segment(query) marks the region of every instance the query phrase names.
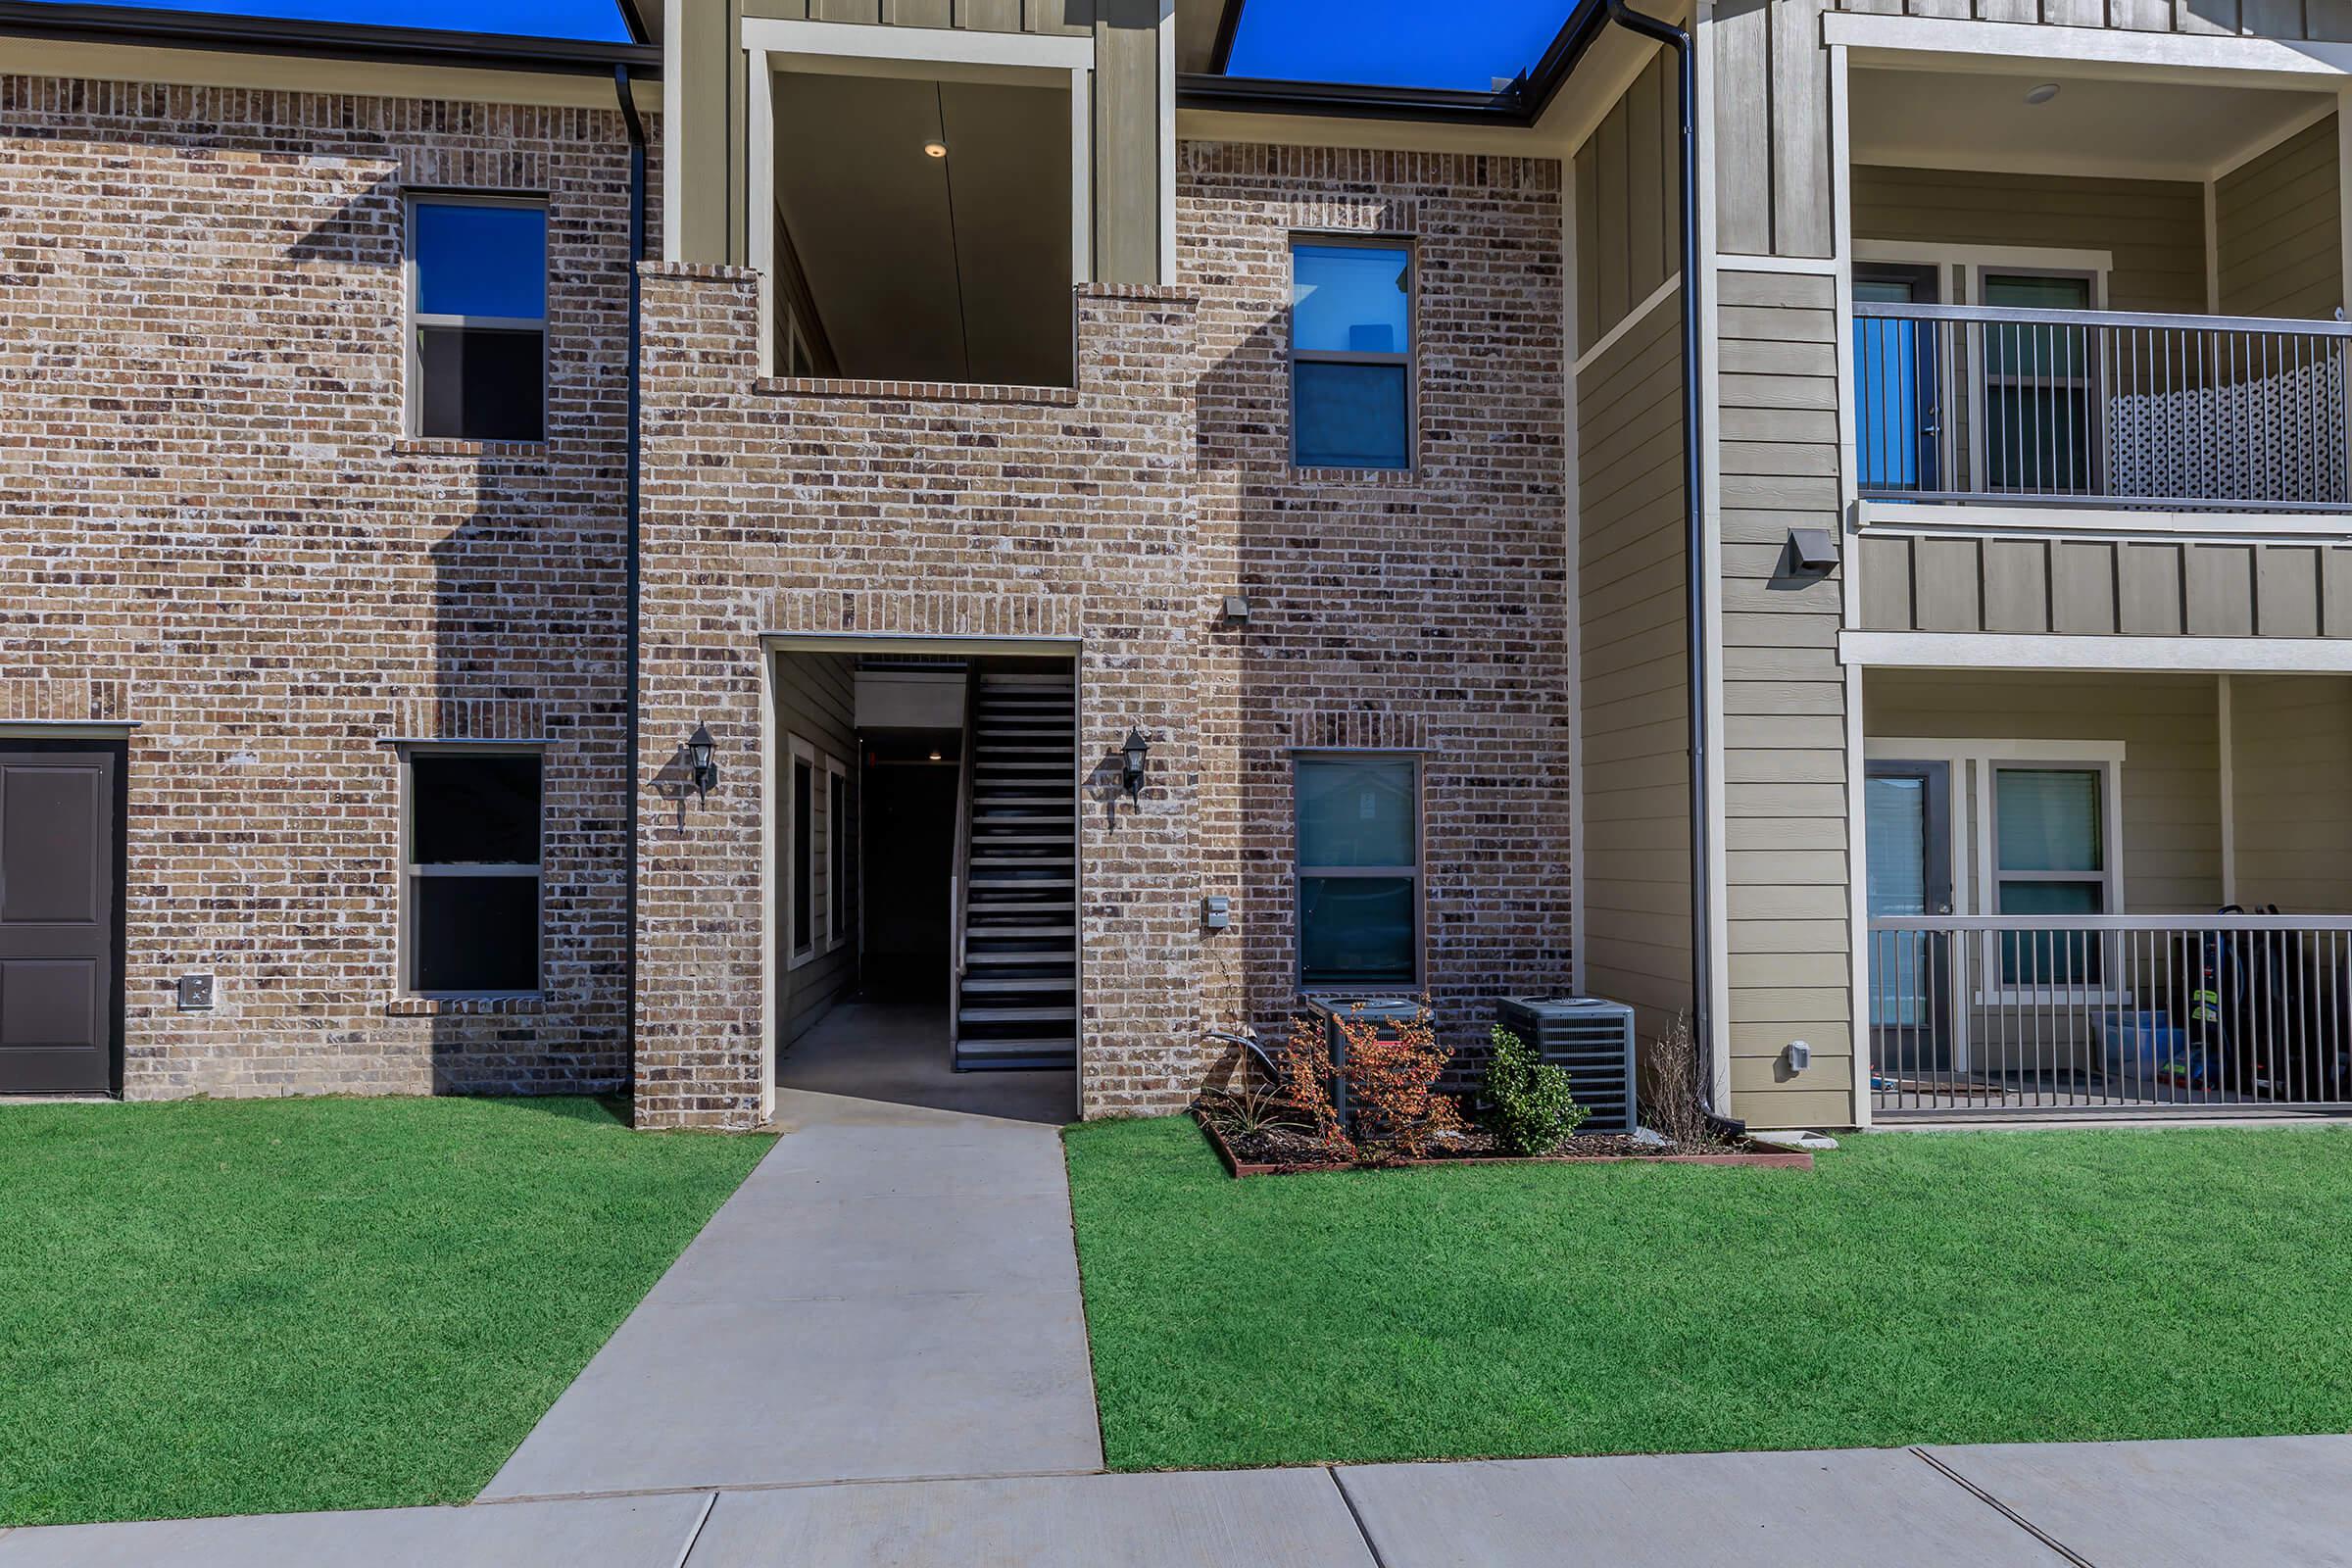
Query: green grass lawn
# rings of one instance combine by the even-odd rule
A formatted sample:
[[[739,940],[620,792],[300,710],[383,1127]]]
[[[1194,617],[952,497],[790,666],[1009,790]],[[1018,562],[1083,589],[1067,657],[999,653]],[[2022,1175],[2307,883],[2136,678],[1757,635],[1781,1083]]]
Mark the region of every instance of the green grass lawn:
[[[473,1495],[770,1144],[766,1138],[632,1134],[617,1107],[587,1100],[329,1100],[23,1107],[0,1110],[0,1524],[415,1504]]]
[[[2352,1428],[2352,1133],[2328,1130],[1937,1134],[1854,1137],[1811,1172],[1629,1165],[1488,1167],[1229,1180],[1189,1120],[1090,1124],[1067,1134],[1077,1231],[1107,1457],[1116,1469],[1320,1461],[2322,1432]]]

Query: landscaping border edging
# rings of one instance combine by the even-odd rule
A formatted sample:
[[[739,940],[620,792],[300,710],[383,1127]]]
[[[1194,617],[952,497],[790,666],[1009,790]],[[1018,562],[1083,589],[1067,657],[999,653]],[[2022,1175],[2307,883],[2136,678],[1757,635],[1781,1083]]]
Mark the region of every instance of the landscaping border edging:
[[[1354,1167],[1335,1165],[1289,1163],[1251,1163],[1240,1161],[1210,1121],[1196,1107],[1190,1114],[1234,1179],[1255,1176],[1311,1173],[1362,1168],[1424,1169],[1457,1166],[1531,1165],[1594,1165],[1606,1163],[1678,1164],[1812,1170],[1816,1166],[1812,1152],[1797,1150],[1751,1151],[1724,1153],[1641,1155],[1619,1154],[1597,1155],[1475,1156],[1412,1160],[1386,1167]]]

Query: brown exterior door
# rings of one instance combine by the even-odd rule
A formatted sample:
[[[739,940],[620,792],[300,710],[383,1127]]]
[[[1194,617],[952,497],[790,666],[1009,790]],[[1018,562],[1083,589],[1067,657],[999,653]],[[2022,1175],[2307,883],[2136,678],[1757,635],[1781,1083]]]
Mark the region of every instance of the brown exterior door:
[[[114,1089],[119,1032],[120,752],[84,746],[0,750],[0,1094],[98,1094]]]

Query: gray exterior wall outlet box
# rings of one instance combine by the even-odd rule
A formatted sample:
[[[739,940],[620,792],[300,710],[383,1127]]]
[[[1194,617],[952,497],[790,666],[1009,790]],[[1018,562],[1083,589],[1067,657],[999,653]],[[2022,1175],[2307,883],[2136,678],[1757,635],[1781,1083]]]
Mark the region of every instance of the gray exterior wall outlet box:
[[[208,973],[190,973],[181,975],[176,982],[177,1004],[180,1010],[204,1010],[214,1007],[216,991],[214,974]]]
[[[1806,1041],[1791,1041],[1785,1049],[1784,1055],[1788,1069],[1792,1074],[1806,1070],[1810,1064],[1810,1047]]]
[[[1209,896],[1202,899],[1201,921],[1204,930],[1223,930],[1229,928],[1231,922],[1230,900],[1227,896]]]

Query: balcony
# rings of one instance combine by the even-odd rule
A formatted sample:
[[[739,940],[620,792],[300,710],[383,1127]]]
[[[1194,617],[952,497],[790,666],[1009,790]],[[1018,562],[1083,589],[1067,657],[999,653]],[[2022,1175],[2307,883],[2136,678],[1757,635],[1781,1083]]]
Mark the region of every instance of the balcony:
[[[2347,471],[2346,359],[2352,324],[2330,321],[1856,301],[1856,444],[1860,494],[1868,501],[2171,513],[2222,512],[2338,513],[2352,511],[2352,477]]]
[[[1869,1011],[1874,1113],[1882,1119],[2124,1115],[2339,1113],[2352,1108],[2352,917],[2222,914],[2199,916],[1875,916],[1869,920]]]

